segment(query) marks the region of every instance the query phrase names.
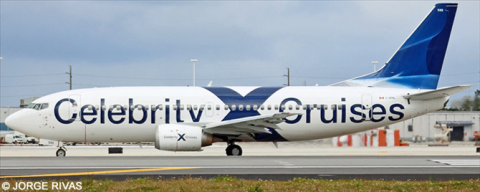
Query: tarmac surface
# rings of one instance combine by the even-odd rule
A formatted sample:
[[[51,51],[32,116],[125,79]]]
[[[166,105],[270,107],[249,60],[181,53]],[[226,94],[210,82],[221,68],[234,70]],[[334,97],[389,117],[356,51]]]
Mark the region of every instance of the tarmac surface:
[[[300,177],[304,178],[329,179],[370,179],[401,180],[449,180],[480,179],[480,153],[476,153],[476,147],[470,146],[431,147],[424,146],[406,147],[389,147],[373,148],[367,147],[345,148],[337,148],[321,146],[281,146],[277,149],[271,144],[240,144],[243,148],[244,156],[238,157],[229,157],[225,155],[224,145],[215,145],[207,148],[202,152],[176,152],[159,151],[150,146],[144,146],[142,150],[137,146],[123,146],[123,154],[108,154],[108,146],[67,146],[67,157],[55,157],[56,147],[20,146],[0,146],[0,179],[20,179],[39,180],[48,178],[77,180],[86,177],[92,177],[100,179],[124,180],[128,178],[151,177],[162,179],[185,177],[196,177],[211,178],[227,175],[245,179],[286,180]]]

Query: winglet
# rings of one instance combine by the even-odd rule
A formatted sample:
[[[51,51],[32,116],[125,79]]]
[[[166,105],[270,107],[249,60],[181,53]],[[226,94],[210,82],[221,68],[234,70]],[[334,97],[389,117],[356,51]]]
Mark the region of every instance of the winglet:
[[[278,150],[278,143],[275,141],[273,141],[273,143],[276,147]]]

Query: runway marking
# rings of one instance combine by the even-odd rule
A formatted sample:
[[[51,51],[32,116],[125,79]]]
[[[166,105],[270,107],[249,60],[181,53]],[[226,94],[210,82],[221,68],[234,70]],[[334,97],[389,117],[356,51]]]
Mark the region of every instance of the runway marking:
[[[4,167],[0,168],[0,170],[40,170],[45,169],[54,170],[59,169],[63,170],[80,169],[127,169],[131,170],[140,169],[175,169],[173,168],[180,169],[270,169],[274,168],[287,169],[312,169],[316,168],[320,169],[331,168],[341,169],[342,168],[346,169],[355,168],[450,168],[453,166],[443,165],[438,165],[416,166],[408,166],[404,165],[394,166],[389,165],[381,166],[375,165],[371,166],[367,165],[352,166],[344,165],[336,165],[328,166],[330,165],[320,166],[308,166],[294,165],[290,166],[286,165],[274,165],[270,166],[212,166],[190,167]],[[478,168],[478,165],[460,165],[454,167],[458,168]]]
[[[36,177],[48,177],[67,176],[71,176],[92,175],[108,174],[121,173],[142,172],[157,171],[178,170],[193,169],[197,169],[200,167],[164,167],[162,168],[152,168],[136,169],[116,170],[101,171],[91,172],[85,172],[65,173],[46,174],[34,175],[20,175],[4,176],[0,176],[1,179],[6,178],[15,178]]]
[[[457,166],[480,166],[480,159],[445,159],[441,160],[429,160],[431,161],[444,164],[446,165]]]
[[[291,163],[279,160],[275,160],[275,162],[285,166],[293,166],[293,164],[291,164]]]

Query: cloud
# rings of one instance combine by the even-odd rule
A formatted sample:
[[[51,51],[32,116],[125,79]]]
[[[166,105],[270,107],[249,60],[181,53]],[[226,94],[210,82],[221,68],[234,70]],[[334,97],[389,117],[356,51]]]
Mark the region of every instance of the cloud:
[[[240,85],[280,86],[286,83],[286,67],[291,68],[291,85],[302,85],[305,80],[308,85],[326,85],[373,71],[372,61],[386,62],[395,51],[435,5],[431,2],[417,1],[403,2],[399,1],[387,2],[345,1],[338,2],[326,1],[236,2],[202,2],[126,1],[1,1],[1,8],[1,67],[1,106],[16,106],[22,95],[40,96],[68,88],[64,83],[68,80],[67,75],[14,77],[6,76],[41,74],[62,74],[68,70],[68,64],[74,67],[74,88],[98,86],[134,86],[169,85],[182,86],[191,85],[192,69],[190,59],[197,58],[197,85],[206,85],[212,78],[215,86]],[[463,82],[477,83],[478,74],[455,75],[479,70],[479,2],[460,1],[458,11],[445,61],[443,73],[439,86],[454,85]],[[9,87],[17,85],[51,84],[60,83],[55,85],[20,87]],[[80,76],[84,74],[105,77]],[[112,76],[133,78],[107,78]]]

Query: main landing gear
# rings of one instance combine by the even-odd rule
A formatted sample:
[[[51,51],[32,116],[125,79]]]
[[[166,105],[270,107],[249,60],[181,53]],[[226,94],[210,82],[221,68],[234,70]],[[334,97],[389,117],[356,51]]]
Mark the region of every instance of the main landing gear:
[[[227,156],[241,156],[242,154],[242,148],[240,146],[236,145],[235,144],[233,140],[232,140],[228,142],[228,147],[226,148],[226,152]]]
[[[66,151],[67,151],[65,147],[62,146],[60,147],[59,148],[56,152],[56,156],[59,157],[65,157],[66,155]]]

